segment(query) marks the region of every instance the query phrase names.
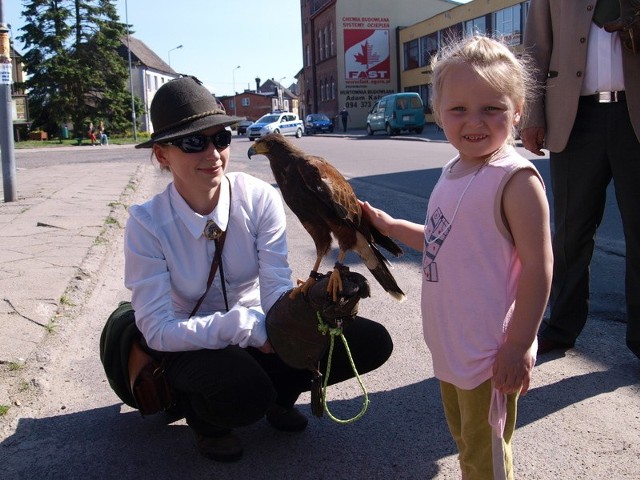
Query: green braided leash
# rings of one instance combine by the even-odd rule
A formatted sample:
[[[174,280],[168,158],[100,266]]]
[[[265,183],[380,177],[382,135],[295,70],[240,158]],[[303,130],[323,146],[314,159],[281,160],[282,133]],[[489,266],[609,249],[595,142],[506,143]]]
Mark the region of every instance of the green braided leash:
[[[349,348],[348,343],[342,331],[342,321],[337,319],[337,327],[332,328],[322,320],[320,312],[317,312],[318,324],[318,330],[324,335],[330,334],[330,345],[327,364],[327,369],[322,390],[322,404],[328,416],[334,421],[341,424],[347,424],[355,422],[364,415],[368,407],[369,401],[367,391],[358,373]],[[340,419],[334,416],[329,409],[326,400],[326,389],[328,384],[330,373],[335,337],[340,336],[348,356],[350,364],[357,380],[364,394],[364,399],[361,411],[355,416],[349,419]]]

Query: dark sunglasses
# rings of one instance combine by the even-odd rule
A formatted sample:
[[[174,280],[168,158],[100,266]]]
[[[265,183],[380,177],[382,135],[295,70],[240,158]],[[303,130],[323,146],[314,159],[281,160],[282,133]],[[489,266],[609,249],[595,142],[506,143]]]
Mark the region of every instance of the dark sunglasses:
[[[196,134],[167,142],[166,144],[176,146],[185,153],[199,153],[208,148],[210,141],[218,151],[229,147],[231,142],[232,134],[229,130],[223,130],[211,135]]]

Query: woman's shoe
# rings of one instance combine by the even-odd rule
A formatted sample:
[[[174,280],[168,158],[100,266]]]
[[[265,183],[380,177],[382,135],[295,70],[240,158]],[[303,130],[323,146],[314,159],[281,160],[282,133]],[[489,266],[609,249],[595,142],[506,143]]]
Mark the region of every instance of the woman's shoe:
[[[217,436],[206,436],[196,433],[197,444],[200,454],[210,459],[222,462],[234,462],[239,460],[243,454],[243,448],[239,439],[230,432]]]
[[[308,421],[307,417],[294,407],[287,409],[277,405],[270,407],[266,414],[267,420],[272,427],[278,430],[292,432],[298,432],[302,431],[307,427]]]

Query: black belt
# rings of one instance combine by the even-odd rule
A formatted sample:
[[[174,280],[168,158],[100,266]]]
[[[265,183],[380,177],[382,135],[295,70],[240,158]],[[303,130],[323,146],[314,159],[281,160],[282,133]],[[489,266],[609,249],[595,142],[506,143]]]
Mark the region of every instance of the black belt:
[[[592,95],[581,96],[580,98],[586,100],[590,102],[599,103],[612,103],[625,102],[626,98],[625,91],[608,91],[604,92],[600,92]]]

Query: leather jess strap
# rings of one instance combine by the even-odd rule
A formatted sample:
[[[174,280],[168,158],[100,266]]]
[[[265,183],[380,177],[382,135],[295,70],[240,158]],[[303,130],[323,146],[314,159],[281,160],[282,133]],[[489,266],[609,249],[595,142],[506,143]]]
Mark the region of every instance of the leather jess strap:
[[[193,309],[189,317],[191,317],[195,315],[199,309],[212,284],[214,278],[219,267],[220,267],[221,277],[221,281],[225,303],[227,311],[229,310],[223,271],[222,260],[222,253],[228,228],[227,225],[227,230],[223,231],[219,229],[217,230],[214,238],[215,246],[215,251],[210,270],[205,291],[199,299]],[[229,184],[229,219],[231,214],[231,186],[229,178],[225,177]],[[204,231],[211,230],[216,230],[210,227],[210,223],[208,221]]]

